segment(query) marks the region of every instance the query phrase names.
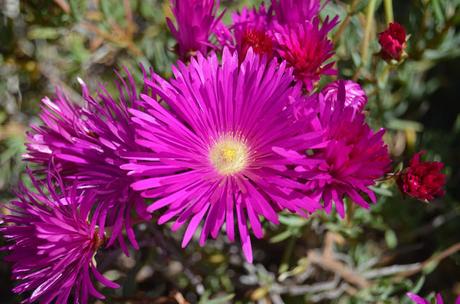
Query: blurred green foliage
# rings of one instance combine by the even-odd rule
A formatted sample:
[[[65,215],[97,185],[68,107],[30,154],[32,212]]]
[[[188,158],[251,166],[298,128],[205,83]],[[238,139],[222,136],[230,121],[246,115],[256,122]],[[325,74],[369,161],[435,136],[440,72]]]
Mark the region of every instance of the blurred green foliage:
[[[332,36],[336,43],[336,56],[340,77],[356,80],[361,83],[369,95],[368,118],[374,128],[384,127],[388,129],[385,139],[389,146],[397,169],[416,151],[426,148],[428,157],[445,162],[449,180],[446,197],[427,204],[400,197],[391,181],[384,181],[374,188],[380,195],[380,201],[369,210],[356,209],[348,204],[346,220],[340,220],[337,215],[319,214],[305,220],[288,214],[280,216],[281,225],[276,228],[266,224],[266,238],[254,241],[255,263],[250,266],[243,261],[238,245],[230,244],[222,237],[202,248],[195,243],[182,250],[179,245],[180,233],[171,233],[168,227],[139,226],[142,249],[126,259],[117,251],[108,252],[99,262],[108,277],[119,280],[124,287],[114,291],[106,291],[109,303],[183,303],[182,297],[192,303],[410,303],[404,294],[411,291],[427,295],[435,290],[443,293],[448,303],[460,292],[460,189],[460,94],[458,88],[460,76],[460,0],[419,0],[393,1],[394,19],[403,24],[410,35],[407,52],[409,57],[400,65],[390,65],[379,59],[377,34],[386,28],[386,20],[391,19],[384,7],[391,1],[350,0],[332,2],[323,10],[322,15],[339,15],[342,22]],[[0,10],[0,198],[4,202],[14,197],[13,190],[25,168],[20,156],[24,151],[23,143],[28,125],[37,123],[41,97],[53,94],[55,88],[60,87],[76,102],[80,101],[77,77],[84,79],[94,91],[101,82],[113,90],[113,69],[128,67],[139,82],[142,76],[139,63],[167,77],[176,58],[172,50],[175,44],[165,24],[165,15],[171,15],[167,1],[153,0],[3,0]],[[3,261],[0,265],[1,303],[17,303],[19,299],[8,292],[11,288],[8,266]],[[261,1],[222,1],[229,11],[245,5],[256,5]]]

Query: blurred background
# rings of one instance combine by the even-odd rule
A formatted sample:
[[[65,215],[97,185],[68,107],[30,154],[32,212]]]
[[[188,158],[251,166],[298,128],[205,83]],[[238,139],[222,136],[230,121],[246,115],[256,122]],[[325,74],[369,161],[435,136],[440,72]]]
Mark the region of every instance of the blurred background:
[[[411,291],[433,298],[433,291],[441,291],[447,303],[453,303],[454,296],[460,294],[460,140],[460,0],[415,0],[393,1],[394,20],[402,24],[410,35],[407,48],[408,58],[399,66],[391,66],[380,59],[377,34],[385,29],[389,19],[388,0],[331,0],[321,15],[340,15],[341,22],[331,34],[336,46],[336,59],[340,77],[358,81],[369,95],[368,120],[374,128],[387,127],[385,140],[390,148],[396,170],[409,160],[413,153],[422,149],[427,151],[427,159],[445,162],[448,178],[447,195],[428,204],[402,197],[392,181],[383,182],[375,187],[381,198],[369,211],[349,208],[346,219],[342,221],[336,215],[316,214],[308,220],[285,214],[281,216],[281,225],[275,228],[267,224],[265,238],[254,241],[254,265],[245,264],[238,244],[230,244],[222,237],[203,248],[192,242],[185,250],[180,248],[181,233],[171,233],[167,226],[139,225],[139,234],[142,248],[127,259],[117,249],[98,255],[99,265],[106,275],[123,285],[119,290],[104,290],[109,303],[410,303],[404,294]],[[30,124],[39,123],[40,99],[45,96],[52,96],[58,86],[75,102],[81,102],[77,77],[83,78],[94,92],[101,82],[114,91],[114,69],[126,67],[141,81],[139,62],[168,78],[176,56],[172,51],[175,44],[165,24],[165,15],[171,16],[168,0],[0,0],[0,202],[6,202],[14,197],[14,190],[24,171],[23,155],[25,134]],[[19,303],[20,297],[12,295],[9,264],[0,261],[0,303]],[[227,10],[224,20],[229,20],[232,11],[245,5],[259,5],[262,1],[220,1]]]

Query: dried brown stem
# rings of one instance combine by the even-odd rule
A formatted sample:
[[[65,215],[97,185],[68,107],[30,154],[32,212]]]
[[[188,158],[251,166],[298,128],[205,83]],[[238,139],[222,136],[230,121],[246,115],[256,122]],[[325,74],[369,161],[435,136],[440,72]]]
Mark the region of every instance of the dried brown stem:
[[[333,247],[335,243],[343,243],[343,239],[340,235],[329,232],[326,236],[324,248],[321,254],[314,250],[309,250],[307,258],[310,263],[315,264],[324,269],[332,272],[338,275],[344,279],[344,280],[361,288],[366,288],[370,286],[370,282],[363,277],[352,269],[343,263],[334,258]]]
[[[355,272],[350,268],[344,264],[334,259],[330,259],[322,255],[321,255],[314,251],[310,251],[308,254],[309,261],[312,263],[317,265],[326,270],[333,272],[337,274],[345,280],[350,283],[356,285],[361,288],[366,288],[370,286],[370,283],[363,277]]]
[[[456,243],[443,251],[439,253],[434,255],[423,262],[416,268],[402,273],[398,275],[399,278],[408,277],[413,275],[421,271],[428,265],[432,263],[438,263],[444,259],[454,254],[459,251],[460,251],[460,243]]]

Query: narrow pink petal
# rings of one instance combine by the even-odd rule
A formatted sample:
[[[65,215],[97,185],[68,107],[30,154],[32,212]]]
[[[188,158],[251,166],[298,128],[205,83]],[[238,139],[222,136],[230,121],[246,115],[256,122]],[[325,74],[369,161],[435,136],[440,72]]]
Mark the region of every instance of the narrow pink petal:
[[[209,204],[206,204],[200,211],[200,212],[194,215],[191,220],[184,234],[183,240],[181,245],[184,249],[190,241],[198,226],[203,217],[206,213],[209,207]]]
[[[120,286],[120,285],[116,283],[111,281],[106,278],[93,266],[91,268],[93,274],[97,280],[107,287],[112,288],[119,288]]]
[[[441,294],[442,293],[437,293],[436,296],[436,304],[444,304],[443,298]]]
[[[247,261],[252,264],[253,260],[252,249],[250,237],[248,233],[246,219],[241,204],[236,204],[236,209],[238,224],[239,232],[243,251]]]
[[[251,225],[252,231],[253,229],[254,235],[258,238],[262,238],[263,236],[263,230],[260,222],[258,217],[255,213],[252,206],[251,207],[251,202],[246,202],[247,211],[249,220]]]
[[[416,304],[429,304],[429,302],[421,297],[411,292],[406,293],[406,295]]]

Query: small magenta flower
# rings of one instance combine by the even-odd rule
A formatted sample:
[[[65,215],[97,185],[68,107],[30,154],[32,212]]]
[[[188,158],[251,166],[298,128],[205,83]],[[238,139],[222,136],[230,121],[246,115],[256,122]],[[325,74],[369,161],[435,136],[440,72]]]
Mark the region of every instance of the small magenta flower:
[[[252,48],[254,53],[261,56],[266,56],[270,59],[274,58],[275,44],[273,35],[270,29],[269,19],[270,19],[264,5],[261,5],[259,9],[248,10],[247,8],[243,8],[241,12],[233,14],[233,24],[232,28],[235,40],[234,44],[236,47],[232,48],[237,50],[240,57],[240,61],[243,61],[249,48]]]
[[[313,149],[310,154],[305,153],[299,154],[297,163],[292,161],[291,165],[296,166],[295,170],[299,175],[299,179],[305,181],[306,191],[310,196],[323,200],[325,212],[330,212],[334,202],[337,212],[343,218],[345,214],[344,201],[345,196],[349,197],[358,205],[365,208],[369,207],[365,195],[373,202],[377,201],[374,193],[369,187],[375,184],[376,180],[382,177],[388,170],[391,162],[387,148],[382,139],[384,133],[383,129],[377,132],[373,132],[365,121],[365,115],[346,105],[346,86],[342,80],[338,84],[338,95],[325,96],[321,93],[310,96],[307,100],[293,105],[293,112],[296,120],[303,121],[304,129],[309,132],[323,130],[325,143],[321,148]],[[298,163],[307,159],[316,160],[316,166],[308,167]],[[316,112],[311,110],[312,104],[316,104],[318,115],[311,117]]]
[[[353,81],[349,80],[343,81],[336,81],[332,82],[322,89],[322,94],[324,95],[324,99],[330,99],[336,100],[337,98],[339,87],[341,83],[345,86],[345,106],[349,106],[355,109],[360,112],[363,110],[367,103],[368,99],[366,94],[359,84]]]
[[[319,80],[321,75],[335,75],[337,71],[333,68],[334,62],[329,62],[334,53],[334,46],[331,40],[328,39],[328,33],[335,27],[338,22],[338,17],[331,20],[327,17],[321,25],[318,17],[310,21],[289,26],[281,27],[277,26],[275,35],[277,44],[277,52],[282,59],[287,61],[289,65],[293,67],[296,78],[303,83],[308,91],[312,90],[314,86]]]
[[[242,8],[241,12],[233,14],[233,23],[229,28],[220,23],[215,31],[217,39],[222,47],[227,47],[231,50],[237,50],[240,55],[240,61],[242,61],[248,49],[252,48],[255,54],[262,56],[266,56],[270,59],[274,57],[281,61],[285,60],[293,68],[295,77],[304,84],[307,90],[311,91],[322,75],[335,75],[334,63],[331,59],[334,54],[334,45],[328,38],[328,33],[338,24],[338,16],[331,20],[328,16],[324,21],[320,21],[319,12],[321,7],[320,1],[314,0],[301,1],[297,0],[273,1],[267,12],[263,4],[257,9]]]
[[[222,16],[217,16],[217,12],[219,7],[219,0],[171,0],[172,10],[176,20],[177,28],[169,18],[167,18],[167,24],[172,34],[177,41],[177,53],[182,60],[187,60],[197,52],[207,55],[208,50],[213,48],[209,39],[214,30],[219,23]]]
[[[324,149],[318,151],[314,156],[325,160],[324,164],[319,165],[317,169],[320,174],[308,183],[313,193],[319,190],[324,201],[326,211],[330,210],[333,201],[340,216],[344,216],[343,200],[344,196],[348,196],[357,204],[364,208],[369,208],[363,194],[368,196],[372,202],[376,202],[376,197],[374,193],[369,187],[375,184],[376,180],[384,176],[389,169],[391,162],[387,148],[382,139],[384,128],[374,133],[365,121],[365,115],[346,105],[346,98],[347,94],[345,82],[340,82],[337,96],[319,96],[320,114],[320,120],[325,133],[325,137],[329,142]]]
[[[286,63],[279,64],[274,60],[267,64],[266,57],[256,56],[250,48],[243,62],[239,63],[239,55],[224,48],[221,65],[215,53],[207,58],[200,55],[192,59],[188,66],[180,62],[174,70],[175,78],[167,81],[155,75],[154,81],[146,80],[155,96],[142,95],[146,107],[145,111],[131,110],[136,124],[139,145],[149,149],[149,153],[133,154],[130,158],[137,162],[122,166],[140,179],[132,184],[133,189],[141,192],[144,197],[154,199],[148,210],[152,212],[163,209],[159,224],[175,219],[172,228],[174,232],[185,224],[187,225],[182,244],[184,248],[192,238],[200,223],[204,221],[200,237],[200,245],[204,244],[210,234],[215,239],[224,225],[229,239],[234,242],[236,224],[245,256],[250,263],[253,257],[249,232],[249,225],[257,239],[263,236],[261,217],[277,225],[278,221],[277,213],[283,209],[296,210],[296,205],[302,196],[298,188],[305,187],[292,177],[296,173],[285,165],[284,157],[275,152],[282,147],[286,150],[305,150],[322,143],[321,132],[300,134],[300,129],[288,119],[287,104],[301,98],[300,84],[293,86],[292,71],[286,69]],[[303,205],[306,212],[312,212],[320,207],[318,201]]]
[[[103,295],[97,291],[93,283],[94,279],[107,287],[118,288],[118,284],[110,281],[97,270],[94,256],[105,241],[104,237],[100,237],[94,221],[89,223],[89,209],[83,208],[85,200],[92,200],[94,196],[72,190],[67,192],[62,185],[55,186],[50,180],[45,184],[38,181],[29,173],[36,192],[33,192],[21,185],[17,200],[10,203],[10,215],[1,215],[2,223],[0,232],[8,243],[2,250],[8,251],[9,255],[5,257],[6,261],[13,263],[13,278],[20,283],[12,290],[19,294],[29,294],[24,303],[52,303],[70,303],[70,298],[76,303],[87,303],[90,296],[100,299],[104,299]]]
[[[110,226],[112,232],[106,246],[111,246],[116,240],[126,254],[128,252],[123,235],[124,230],[128,239],[134,248],[138,248],[133,229],[133,214],[137,215],[135,220],[146,220],[151,217],[146,211],[146,206],[142,197],[128,186],[136,179],[127,175],[125,170],[119,169],[126,161],[122,155],[135,147],[135,131],[128,112],[128,107],[137,107],[138,94],[136,90],[133,78],[128,74],[128,82],[121,78],[117,84],[119,88],[119,100],[114,99],[101,85],[99,95],[91,96],[85,84],[82,81],[84,105],[79,106],[70,101],[65,95],[58,91],[56,100],[44,98],[41,115],[42,125],[32,127],[32,131],[28,135],[26,160],[40,165],[40,169],[36,173],[47,170],[51,163],[63,178],[65,185],[76,186],[78,191],[86,190],[94,192],[95,196],[94,200],[87,200],[83,203],[91,205],[84,208],[92,208],[92,215],[96,220],[102,237],[106,226]]]
[[[394,22],[389,24],[388,28],[383,32],[379,33],[379,41],[381,48],[381,57],[385,60],[393,60],[400,61],[404,54],[404,51],[406,47],[406,32],[403,26],[398,23]]]
[[[303,23],[306,21],[311,21],[318,16],[321,8],[321,0],[272,0],[272,4],[271,7],[274,12],[274,17],[277,22],[284,25],[287,24],[296,24]]]
[[[397,179],[399,187],[403,193],[420,200],[429,201],[437,197],[443,196],[445,192],[443,188],[446,182],[446,176],[441,172],[445,165],[441,162],[422,161],[421,158],[426,152],[422,151],[415,154],[412,158],[408,167],[403,170],[398,176]]]

